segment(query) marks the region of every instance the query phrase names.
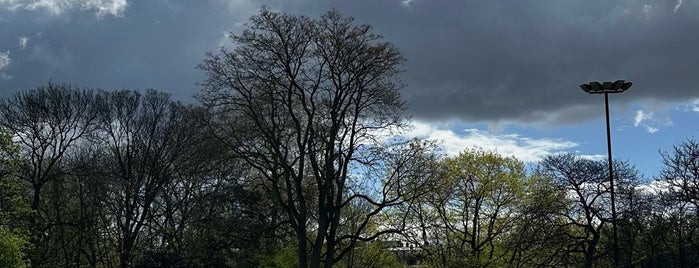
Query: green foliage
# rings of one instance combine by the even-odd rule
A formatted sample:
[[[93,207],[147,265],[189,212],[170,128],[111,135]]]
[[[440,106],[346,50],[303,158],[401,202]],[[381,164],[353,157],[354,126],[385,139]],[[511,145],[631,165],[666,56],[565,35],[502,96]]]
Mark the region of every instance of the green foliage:
[[[373,241],[357,247],[353,249],[351,261],[353,265],[348,267],[405,267],[394,251],[388,250],[382,241]]]
[[[444,159],[448,171],[445,178],[448,195],[443,206],[438,208],[445,219],[444,225],[448,231],[446,239],[447,247],[451,247],[455,258],[448,262],[448,266],[477,266],[498,265],[506,255],[501,248],[500,237],[508,233],[517,223],[520,216],[517,210],[519,205],[524,199],[524,192],[528,179],[522,162],[512,157],[503,157],[494,152],[479,150],[466,150],[455,157]]]
[[[299,267],[299,263],[297,253],[297,249],[295,245],[289,244],[277,252],[273,257],[272,263],[274,264],[274,267],[285,268],[290,268]]]
[[[11,170],[14,165],[12,158],[19,152],[19,147],[13,143],[10,134],[2,131],[0,131],[0,175],[5,175]]]
[[[516,225],[511,232],[503,237],[503,249],[509,252],[508,264],[512,266],[529,267],[552,267],[565,266],[559,258],[553,258],[565,245],[567,237],[560,226],[558,216],[565,208],[560,200],[565,200],[565,194],[555,188],[553,181],[549,178],[534,174],[529,177],[528,182],[525,186],[525,194],[519,203],[517,210],[521,215]]]
[[[27,221],[30,214],[31,216],[31,210],[24,192],[23,184],[13,176],[16,166],[16,155],[20,148],[13,143],[9,134],[0,131],[0,267],[26,267],[27,263],[26,257],[26,253],[29,248],[28,238],[26,234],[28,230]]]
[[[29,245],[26,237],[15,233],[5,226],[0,226],[0,267],[16,267],[18,268],[27,267],[27,262],[25,253]]]
[[[26,186],[14,176],[12,176],[9,161],[5,161],[8,163],[5,175],[0,174],[0,226],[9,226],[13,228],[20,228],[24,230],[28,230],[27,221],[32,213],[32,209],[29,205],[29,201],[26,195]]]

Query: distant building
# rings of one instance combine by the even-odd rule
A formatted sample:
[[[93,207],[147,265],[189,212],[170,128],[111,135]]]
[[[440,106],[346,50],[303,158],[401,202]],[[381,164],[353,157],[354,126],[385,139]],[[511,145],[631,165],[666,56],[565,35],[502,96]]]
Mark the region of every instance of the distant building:
[[[406,242],[397,239],[395,240],[387,240],[383,241],[384,246],[389,250],[395,253],[396,255],[400,259],[410,267],[420,265],[422,260],[421,254],[421,249],[417,245]]]

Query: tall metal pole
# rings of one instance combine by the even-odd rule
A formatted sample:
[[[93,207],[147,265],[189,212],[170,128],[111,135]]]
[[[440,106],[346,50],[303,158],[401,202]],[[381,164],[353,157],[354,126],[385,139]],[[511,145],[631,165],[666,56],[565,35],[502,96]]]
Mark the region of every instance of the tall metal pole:
[[[615,193],[612,157],[611,144],[610,122],[609,115],[609,106],[608,93],[622,93],[631,87],[633,83],[622,80],[618,80],[614,82],[592,82],[580,85],[581,88],[586,92],[592,94],[600,94],[604,93],[605,97],[606,125],[608,157],[611,207],[613,235],[613,244],[614,248],[613,263],[614,267],[618,267],[619,263],[619,254],[617,238],[616,212],[615,201]]]
[[[614,267],[618,267],[619,261],[618,247],[617,236],[616,213],[615,202],[615,193],[614,186],[613,169],[612,156],[611,143],[610,124],[609,113],[609,108],[608,93],[604,93],[605,97],[606,123],[607,142],[608,156],[608,164],[610,185],[610,189],[612,221],[614,254],[613,257]]]

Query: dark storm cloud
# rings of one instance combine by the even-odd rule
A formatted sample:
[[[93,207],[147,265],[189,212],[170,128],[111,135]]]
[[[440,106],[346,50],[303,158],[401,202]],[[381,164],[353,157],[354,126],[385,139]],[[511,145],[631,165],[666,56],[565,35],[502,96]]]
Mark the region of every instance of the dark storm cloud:
[[[613,97],[615,101],[628,103],[648,99],[658,102],[676,102],[698,97],[699,71],[699,5],[693,1],[608,1],[604,0],[544,1],[430,1],[426,0],[392,1],[359,0],[355,1],[247,1],[243,0],[161,1],[131,1],[121,16],[97,16],[88,10],[59,16],[24,10],[0,10],[0,27],[7,30],[0,31],[0,52],[10,51],[11,64],[0,71],[13,77],[0,81],[0,89],[26,89],[51,79],[84,85],[111,88],[155,88],[172,91],[177,97],[188,98],[197,92],[196,84],[203,76],[195,68],[207,51],[217,48],[225,31],[234,31],[264,3],[273,9],[298,14],[316,16],[333,7],[363,23],[368,23],[403,51],[408,60],[405,66],[405,96],[411,105],[410,113],[418,119],[517,122],[551,125],[581,122],[599,114],[599,98],[585,95],[577,86],[588,81],[626,79],[636,83],[628,93]],[[26,49],[19,48],[20,37],[27,37]]]
[[[221,8],[221,4],[190,1],[161,1],[132,1],[120,16],[100,15],[91,10],[67,10],[60,15],[44,10],[28,10],[24,9],[0,10],[0,51],[11,51],[12,64],[3,70],[14,78],[0,81],[0,90],[5,94],[12,91],[33,88],[48,81],[73,83],[77,85],[112,89],[129,88],[137,89],[152,88],[172,92],[175,97],[189,100],[196,91],[195,85],[203,76],[194,68],[203,59],[205,52],[217,48],[225,30],[230,30],[235,19],[227,16],[233,13]],[[22,49],[19,38],[26,38],[26,43]]]
[[[699,33],[699,8],[695,2],[653,1],[458,1],[436,1],[414,0],[407,9],[392,7],[382,15],[373,13],[371,18],[365,18],[361,10],[381,9],[383,2],[374,0],[375,6],[351,11],[352,15],[370,21],[401,48],[409,58],[406,76],[406,96],[413,106],[411,111],[417,118],[430,119],[456,118],[471,121],[515,121],[548,124],[576,123],[598,114],[600,99],[585,95],[577,86],[588,81],[626,79],[636,83],[630,91],[614,98],[626,102],[651,98],[657,101],[681,101],[699,96],[696,86],[699,82]]]

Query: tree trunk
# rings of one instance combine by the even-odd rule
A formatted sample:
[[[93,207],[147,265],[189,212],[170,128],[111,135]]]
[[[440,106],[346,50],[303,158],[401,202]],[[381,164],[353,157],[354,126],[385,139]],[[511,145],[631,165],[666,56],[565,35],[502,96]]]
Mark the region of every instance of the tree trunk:
[[[127,247],[123,248],[121,253],[120,254],[120,267],[123,268],[129,268],[131,267],[130,256],[130,251],[131,251],[130,247],[126,248]]]
[[[120,249],[120,253],[119,259],[121,268],[127,268],[131,267],[131,252],[133,248],[133,244],[130,232],[126,231],[128,232],[124,232],[123,237],[122,245]],[[125,226],[129,226],[128,224]]]
[[[599,235],[595,234],[590,242],[585,252],[585,258],[584,267],[587,268],[591,268],[594,266],[594,262],[595,258],[594,256],[596,252],[596,247],[597,243],[599,240]]]
[[[297,230],[297,235],[298,245],[297,254],[299,263],[299,267],[305,268],[308,267],[307,245],[307,241],[305,236],[306,234],[305,230]]]

